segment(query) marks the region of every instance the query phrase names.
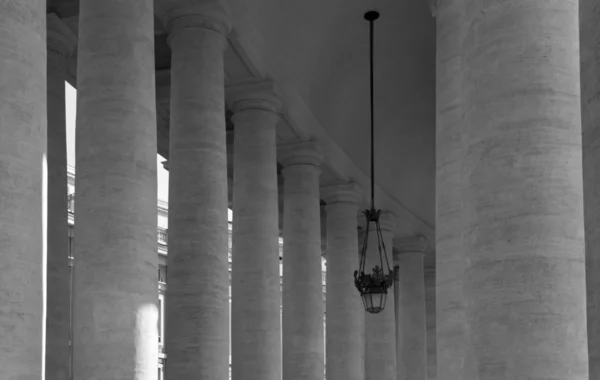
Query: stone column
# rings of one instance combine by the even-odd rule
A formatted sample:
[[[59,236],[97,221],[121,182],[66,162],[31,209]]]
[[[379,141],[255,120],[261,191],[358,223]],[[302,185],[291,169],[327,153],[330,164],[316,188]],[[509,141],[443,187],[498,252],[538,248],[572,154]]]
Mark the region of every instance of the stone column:
[[[0,91],[0,245],[1,249],[0,300],[0,379],[38,379],[42,377],[43,361],[45,287],[46,243],[46,115],[46,56],[46,1],[40,0],[23,1],[10,0],[0,3],[0,74],[1,82]]]
[[[397,306],[396,334],[397,362],[397,380],[427,380],[427,352],[424,265],[423,261],[427,246],[427,241],[421,237],[406,237],[393,240],[396,251],[394,258],[395,264],[398,268],[398,293],[395,298]]]
[[[156,133],[154,47],[154,16],[152,0],[130,2],[117,0],[81,0],[79,16],[77,92],[76,179],[77,208],[75,249],[74,342],[74,379],[115,379],[154,380],[157,373],[158,344],[156,209],[157,196],[156,183]]]
[[[165,352],[168,356],[166,370],[167,376],[172,379],[184,379],[199,378],[209,380],[227,379],[229,374],[229,282],[228,264],[227,173],[223,54],[227,42],[226,38],[231,27],[222,9],[216,5],[195,5],[203,2],[185,1],[163,1],[158,9],[170,34],[168,40],[172,52],[171,63],[171,103],[169,167],[170,178],[169,195],[169,253],[168,257],[169,279],[167,305]]]
[[[600,259],[598,255],[600,247],[600,177],[598,173],[600,169],[600,135],[597,130],[600,123],[600,98],[598,94],[600,79],[600,8],[597,2],[592,0],[580,0],[579,5],[579,10],[581,62],[581,87],[583,160],[585,229],[587,300],[587,317],[589,360],[589,371],[591,379],[600,378]]]
[[[68,57],[72,55],[76,47],[77,37],[54,13],[47,15],[47,99],[48,141],[47,145],[48,183],[47,283],[46,356],[46,380],[61,380],[68,378],[70,362],[69,346],[70,332],[70,292],[68,218],[67,157],[65,103],[65,82]]]
[[[588,352],[587,348],[581,122],[580,106],[579,1],[570,0],[557,2],[538,1],[514,2],[466,2],[468,33],[465,41],[466,71],[462,159],[463,241],[468,266],[464,275],[468,325],[470,330],[469,353],[475,360],[478,380],[514,379],[588,379]]]
[[[279,243],[276,126],[280,118],[281,103],[275,94],[274,82],[251,80],[227,88],[227,98],[234,113],[232,120],[235,126],[234,145],[234,187],[232,251],[232,337],[232,378],[248,380],[281,380],[281,328],[280,317],[281,297],[279,269]]]
[[[283,166],[284,186],[283,258],[283,288],[282,293],[283,315],[282,319],[283,341],[283,380],[321,380],[324,375],[324,344],[323,327],[324,307],[322,289],[322,277],[319,180],[320,172],[319,166],[323,158],[316,142],[300,142],[281,145],[278,150],[278,159]]]
[[[427,345],[427,380],[437,380],[437,338],[436,333],[437,329],[436,320],[436,275],[435,268],[429,268],[425,267],[425,283],[426,305],[426,327],[427,331],[426,335]]]
[[[326,371],[328,379],[364,380],[364,347],[364,308],[359,294],[354,285],[353,274],[358,267],[357,219],[358,203],[361,199],[362,190],[355,182],[321,188],[321,195],[327,204],[326,209],[327,238],[326,307],[327,322],[326,337]]]
[[[436,297],[437,367],[444,380],[471,380],[465,370],[467,331],[463,290],[463,274],[465,257],[461,239],[462,229],[461,183],[461,161],[463,152],[461,146],[461,127],[463,122],[462,101],[463,103],[462,76],[463,66],[462,47],[465,31],[463,9],[465,0],[440,0],[438,4],[436,16],[437,32],[436,129]]]
[[[396,335],[394,301],[394,286],[388,289],[386,308],[378,314],[372,314],[365,312],[365,380],[397,380]],[[393,240],[396,218],[390,211],[381,213],[380,222],[383,238],[390,266],[393,267],[392,256]],[[365,270],[371,272],[375,265],[381,266],[377,244],[376,232],[374,223],[370,223],[368,249]],[[366,219],[362,218],[364,224]]]

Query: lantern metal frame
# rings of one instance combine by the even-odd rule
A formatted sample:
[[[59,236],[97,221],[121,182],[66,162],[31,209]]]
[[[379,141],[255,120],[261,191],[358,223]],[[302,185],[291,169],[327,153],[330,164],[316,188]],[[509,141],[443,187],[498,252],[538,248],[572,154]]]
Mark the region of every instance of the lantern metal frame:
[[[354,273],[354,283],[361,295],[365,309],[369,313],[376,314],[384,310],[386,304],[388,289],[393,285],[395,276],[389,264],[380,223],[381,210],[375,208],[374,193],[375,174],[374,167],[374,72],[373,68],[374,54],[374,23],[380,16],[379,12],[373,10],[365,13],[364,18],[369,21],[370,31],[370,104],[371,158],[371,208],[363,211],[367,222],[360,254],[359,268]],[[369,232],[371,229],[375,232],[377,241],[377,252],[379,255],[379,263],[375,265],[370,272],[365,272],[367,255],[369,246]]]

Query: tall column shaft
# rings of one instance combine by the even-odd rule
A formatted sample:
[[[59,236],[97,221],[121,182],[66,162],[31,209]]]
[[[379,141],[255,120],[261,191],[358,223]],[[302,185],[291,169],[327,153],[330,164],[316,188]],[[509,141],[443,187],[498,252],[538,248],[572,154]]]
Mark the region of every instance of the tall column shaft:
[[[284,145],[279,148],[279,160],[284,167],[283,174],[284,178],[283,267],[283,292],[282,296],[283,310],[282,322],[283,338],[283,380],[321,380],[324,375],[324,337],[323,326],[324,308],[322,282],[319,175],[322,157],[316,144],[311,141],[289,145]]]
[[[276,128],[281,105],[274,93],[273,83],[252,81],[238,84],[227,89],[228,98],[234,112],[233,121],[235,126],[234,145],[234,187],[232,253],[232,323],[231,327],[232,357],[232,378],[246,380],[281,380],[281,323],[280,319],[281,299],[279,264],[279,229]]]
[[[437,340],[436,333],[437,329],[436,318],[436,274],[434,269],[430,268],[425,268],[425,283],[426,305],[427,346],[427,380],[438,380],[437,359]]]
[[[387,302],[384,310],[377,314],[365,312],[365,380],[397,380],[396,333],[394,298],[394,286],[388,288]],[[390,266],[392,266],[393,234],[395,223],[395,216],[388,212],[382,212],[380,222],[383,238]],[[367,257],[365,271],[371,273],[375,265],[381,266],[377,244],[376,232],[374,223],[370,223]],[[388,273],[384,257],[384,272]]]
[[[360,296],[354,285],[352,274],[358,268],[357,211],[361,191],[355,183],[349,183],[321,189],[321,194],[326,203],[327,244],[326,253],[327,262],[326,283],[326,313],[327,317],[326,340],[326,373],[329,380],[365,380],[364,363],[364,321],[365,315]]]
[[[78,43],[76,165],[77,227],[75,243],[74,346],[74,379],[156,380],[158,355],[157,348],[157,301],[156,186],[156,133],[154,47],[154,17],[152,0],[125,2],[118,0],[80,0]]]
[[[581,70],[581,87],[583,160],[585,231],[587,299],[587,318],[590,379],[600,378],[600,259],[598,255],[600,251],[600,194],[599,190],[600,177],[598,173],[600,169],[600,135],[598,127],[600,123],[600,97],[598,92],[600,80],[600,7],[597,1],[580,0],[579,7]]]
[[[464,234],[463,239],[468,266],[464,277],[470,340],[470,355],[476,360],[477,380],[516,379],[588,379],[582,166],[579,51],[579,1],[484,2],[469,0],[466,7],[469,30],[465,43],[466,67],[465,113],[462,181]]]
[[[0,87],[0,208],[0,243],[1,251],[0,304],[0,378],[8,380],[27,379],[38,379],[42,376],[43,362],[45,283],[44,272],[46,257],[45,238],[46,198],[46,97],[46,0],[0,0],[0,76],[2,83]]]
[[[168,257],[169,281],[167,307],[165,351],[168,356],[166,372],[168,377],[174,379],[202,378],[208,380],[227,379],[229,371],[229,316],[228,231],[227,208],[227,171],[223,55],[229,28],[225,16],[219,8],[189,7],[177,7],[165,16],[165,24],[170,32],[169,41],[172,53],[171,64],[171,105],[169,171],[169,253]]]
[[[466,0],[440,0],[438,4],[436,17],[437,27],[437,61],[436,86],[437,100],[436,109],[436,243],[436,305],[437,363],[438,373],[446,380],[460,380],[471,379],[467,376],[466,363],[467,330],[463,287],[463,277],[465,258],[461,237],[462,233],[461,176],[462,145],[461,129],[463,122],[463,101],[462,82],[463,60],[463,41],[466,28],[464,22],[464,4]]]
[[[398,292],[395,298],[397,306],[396,326],[397,370],[397,380],[427,380],[427,344],[424,266],[423,264],[424,254],[427,248],[427,241],[421,237],[407,237],[393,240],[396,253],[394,259],[395,263],[398,267]]]
[[[48,205],[47,268],[46,371],[46,380],[62,380],[68,378],[70,363],[69,345],[70,333],[70,279],[68,257],[69,253],[68,234],[68,205],[67,201],[68,191],[65,101],[65,83],[67,59],[74,51],[76,44],[76,37],[54,13],[47,16],[47,93],[48,105],[47,109],[48,131],[47,147],[48,167]]]

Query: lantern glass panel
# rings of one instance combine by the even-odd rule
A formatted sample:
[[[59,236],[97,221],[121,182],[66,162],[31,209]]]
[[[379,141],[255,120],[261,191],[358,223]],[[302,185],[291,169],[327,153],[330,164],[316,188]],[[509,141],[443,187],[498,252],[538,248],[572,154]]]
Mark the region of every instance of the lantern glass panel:
[[[367,312],[374,314],[381,312],[385,307],[387,296],[387,292],[382,292],[384,293],[378,292],[380,293],[366,293],[362,294],[363,304]]]

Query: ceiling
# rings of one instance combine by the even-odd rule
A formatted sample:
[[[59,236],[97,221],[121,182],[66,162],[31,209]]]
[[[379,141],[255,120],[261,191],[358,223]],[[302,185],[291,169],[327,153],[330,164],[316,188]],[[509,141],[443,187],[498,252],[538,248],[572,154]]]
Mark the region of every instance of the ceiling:
[[[254,44],[263,46],[255,51],[255,60],[265,59],[273,62],[265,64],[267,74],[295,89],[320,126],[363,173],[369,174],[369,137],[368,24],[363,18],[364,11],[372,9],[380,10],[381,18],[376,22],[375,39],[375,137],[376,182],[388,196],[402,205],[406,211],[421,222],[412,224],[409,232],[427,234],[433,246],[433,233],[435,217],[435,50],[436,28],[427,0],[327,0],[306,0],[302,1],[282,0],[229,0],[228,4],[239,38],[247,48]]]
[[[279,140],[328,136],[350,162],[331,159],[325,174],[326,181],[334,182],[335,173],[344,171],[340,166],[353,166],[364,176],[369,175],[368,62],[368,23],[362,18],[365,10],[378,9],[382,18],[376,22],[375,49],[375,138],[376,181],[384,194],[402,209],[401,218],[414,220],[406,225],[406,233],[420,233],[433,240],[435,213],[435,23],[426,0],[301,0],[228,0],[227,4],[234,28],[226,58],[227,81],[231,83],[248,76],[270,76],[285,90],[286,118],[278,128]],[[159,152],[168,157],[169,82],[170,51],[166,43],[166,33],[157,16],[155,30],[157,81],[157,100],[159,131]],[[48,9],[57,13],[76,33],[77,26],[78,0],[48,0]],[[299,107],[311,117],[299,118]],[[346,180],[358,175],[346,175]]]

